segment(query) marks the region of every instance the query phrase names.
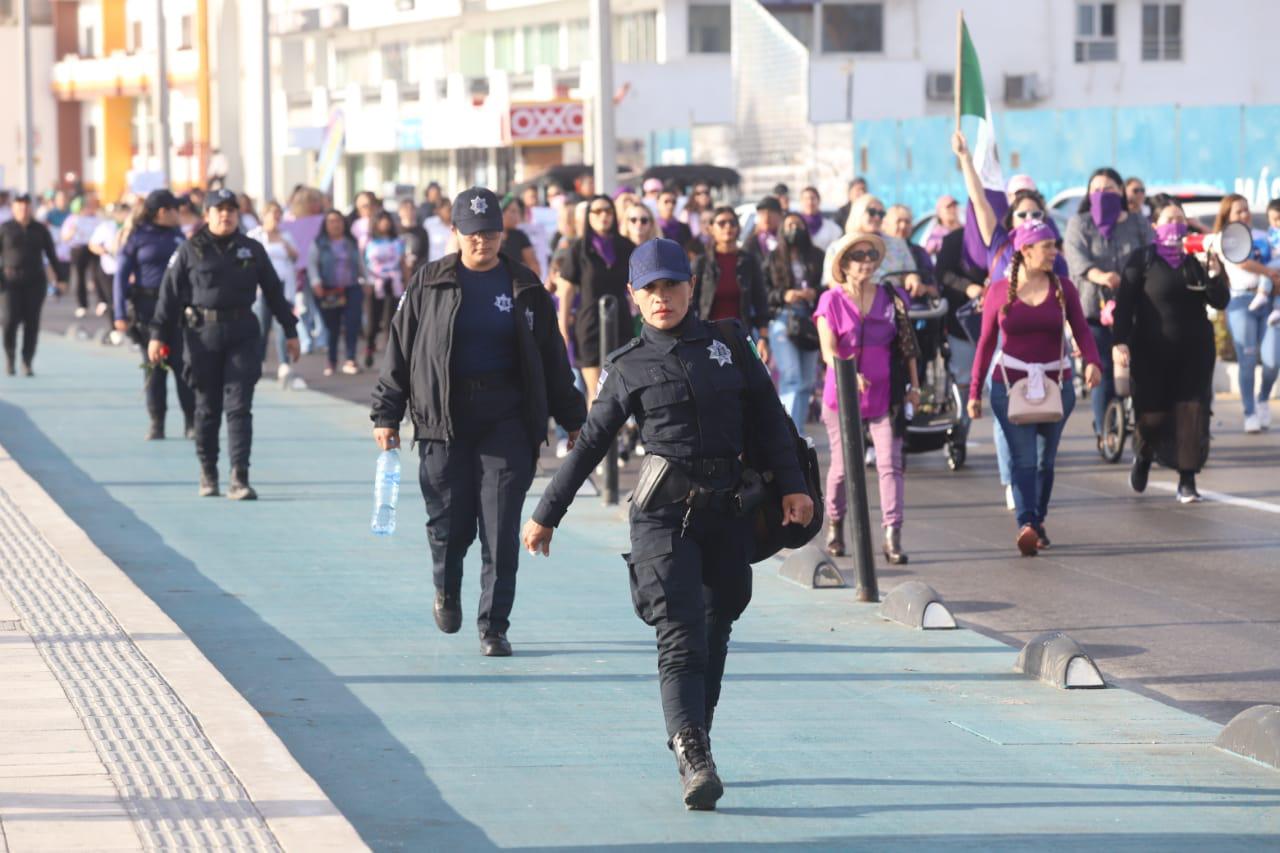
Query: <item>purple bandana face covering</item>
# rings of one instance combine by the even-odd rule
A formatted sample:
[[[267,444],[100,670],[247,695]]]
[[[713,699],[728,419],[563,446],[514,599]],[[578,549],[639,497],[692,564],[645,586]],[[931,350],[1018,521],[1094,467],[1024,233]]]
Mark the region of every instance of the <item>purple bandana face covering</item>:
[[[1091,218],[1105,239],[1110,239],[1125,202],[1124,198],[1119,194],[1107,191],[1096,191],[1089,194]]]
[[[1169,265],[1176,268],[1181,265],[1185,257],[1182,242],[1188,231],[1186,223],[1182,222],[1168,222],[1155,227],[1155,244],[1157,252]]]
[[[812,215],[806,214],[800,214],[806,225],[810,234],[817,234],[823,225],[823,218],[820,212]]]
[[[681,223],[674,218],[669,220],[658,220],[664,237],[668,239],[677,240],[680,234],[680,227]]]
[[[592,235],[592,244],[596,251],[605,262],[608,267],[613,267],[617,262],[615,247],[612,240],[608,237],[597,233]]]

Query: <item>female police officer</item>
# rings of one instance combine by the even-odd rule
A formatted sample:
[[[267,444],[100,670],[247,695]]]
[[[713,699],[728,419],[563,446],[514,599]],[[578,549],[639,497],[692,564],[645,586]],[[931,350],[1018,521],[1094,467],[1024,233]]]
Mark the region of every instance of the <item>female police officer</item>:
[[[782,489],[784,523],[808,524],[814,510],[798,463],[790,427],[765,367],[755,358],[737,364],[733,352],[751,352],[744,328],[737,321],[726,327],[699,319],[689,311],[692,294],[691,271],[685,250],[674,241],[659,239],[640,245],[630,257],[630,290],[645,322],[641,335],[608,356],[598,396],[575,448],[553,479],[522,535],[525,548],[548,555],[552,536],[582,482],[601,459],[628,417],[636,417],[648,452],[632,502],[630,571],[633,599],[639,616],[656,630],[662,700],[669,740],[683,784],[686,807],[712,810],[723,789],[711,756],[708,732],[719,695],[731,627],[749,602],[751,591],[747,522],[732,509],[739,482],[746,427],[769,462]]]
[[[289,359],[296,361],[299,356],[295,317],[283,294],[283,287],[262,244],[238,231],[239,209],[236,194],[221,188],[207,194],[205,225],[173,253],[161,285],[152,321],[148,357],[157,366],[166,356],[166,342],[182,326],[185,376],[195,392],[196,451],[201,467],[200,496],[218,495],[218,432],[225,407],[233,483],[226,497],[237,500],[254,500],[257,496],[247,480],[253,427],[251,409],[254,386],[261,374],[260,326],[252,310],[259,286],[273,315],[285,330]]]
[[[571,446],[585,418],[585,400],[575,388],[551,299],[534,272],[499,252],[504,221],[496,194],[479,187],[462,192],[452,205],[454,230],[460,250],[422,267],[414,277],[392,321],[383,367],[373,398],[374,438],[383,450],[399,446],[398,429],[407,408],[412,418],[420,457],[419,477],[428,515],[427,530],[434,565],[435,621],[442,632],[455,633],[461,626],[460,592],[464,557],[479,528],[483,556],[482,583],[478,620],[483,655],[508,657],[512,649],[506,637],[515,594],[521,509],[532,480],[539,447],[546,442],[549,413],[568,433]]]

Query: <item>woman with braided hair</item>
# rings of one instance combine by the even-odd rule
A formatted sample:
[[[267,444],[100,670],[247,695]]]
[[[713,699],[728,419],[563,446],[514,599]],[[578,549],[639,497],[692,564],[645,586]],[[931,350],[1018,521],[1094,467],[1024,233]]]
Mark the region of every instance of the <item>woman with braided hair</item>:
[[[999,334],[1004,336],[998,367],[992,376],[991,407],[1008,440],[1012,458],[1012,485],[1019,529],[1016,544],[1023,556],[1032,556],[1050,544],[1044,526],[1053,485],[1056,454],[1062,431],[1076,401],[1069,359],[1066,353],[1064,320],[1069,324],[1085,360],[1085,385],[1091,389],[1101,382],[1101,364],[1074,285],[1069,278],[1053,273],[1058,251],[1056,233],[1045,223],[1035,219],[1014,229],[1012,236],[1013,251],[1006,280],[993,282],[984,300],[982,329],[970,389],[968,412],[971,418],[981,418],[983,381],[994,357]],[[1010,388],[1021,378],[1028,378],[1027,400],[1043,399],[1045,382],[1052,381],[1060,386],[1063,418],[1053,423],[1019,424],[1010,421]]]

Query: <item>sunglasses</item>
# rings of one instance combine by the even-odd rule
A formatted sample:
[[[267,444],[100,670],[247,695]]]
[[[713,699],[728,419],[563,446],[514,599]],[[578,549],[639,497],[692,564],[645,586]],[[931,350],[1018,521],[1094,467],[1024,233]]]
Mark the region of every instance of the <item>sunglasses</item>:
[[[1045,216],[1045,212],[1041,210],[1023,210],[1015,213],[1014,217],[1021,220],[1029,218],[1035,220],[1044,220]]]
[[[726,228],[733,227],[738,227],[738,222],[726,219],[713,220],[712,225],[716,227]]]
[[[594,215],[606,213],[613,213],[613,210],[610,208],[596,207],[598,208],[590,208],[589,212]]]
[[[874,218],[882,218],[886,216],[887,211],[880,208],[867,208],[866,211],[867,216]]]
[[[878,250],[874,249],[866,250],[854,250],[847,253],[844,258],[860,263],[865,262],[873,262],[879,260],[881,256]]]
[[[710,191],[705,189],[698,189],[700,190],[695,190],[694,194],[695,196],[710,195]]]
[[[1136,195],[1145,195],[1146,193],[1145,188],[1139,187],[1132,187],[1131,192]]]
[[[652,220],[648,217],[629,217],[628,221],[633,224],[649,224]]]

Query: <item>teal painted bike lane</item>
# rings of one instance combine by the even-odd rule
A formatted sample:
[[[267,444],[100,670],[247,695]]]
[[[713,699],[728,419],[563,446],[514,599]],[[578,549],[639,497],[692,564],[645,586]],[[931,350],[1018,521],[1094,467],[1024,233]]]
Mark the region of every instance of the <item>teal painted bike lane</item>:
[[[773,564],[757,567],[754,602],[735,631],[713,743],[728,791],[714,815],[683,811],[673,760],[664,746],[652,633],[632,612],[625,569],[626,529],[618,511],[582,497],[555,536],[551,560],[524,557],[511,635],[515,658],[482,659],[472,621],[478,595],[478,548],[467,563],[463,632],[442,636],[431,621],[431,583],[415,457],[406,452],[398,532],[387,541],[368,534],[375,450],[363,408],[316,393],[287,393],[264,381],[257,392],[252,480],[263,498],[254,505],[197,497],[194,451],[186,440],[146,443],[140,371],[131,355],[48,337],[41,345],[37,378],[0,380],[0,441],[90,536],[176,621],[268,722],[370,845],[378,850],[597,849],[916,849],[926,844],[948,850],[1099,849],[1276,849],[1280,842],[1280,773],[1212,748],[1217,725],[1122,690],[1060,692],[1012,673],[1016,650],[970,631],[920,633],[884,623],[846,591],[806,591],[776,578]]]

